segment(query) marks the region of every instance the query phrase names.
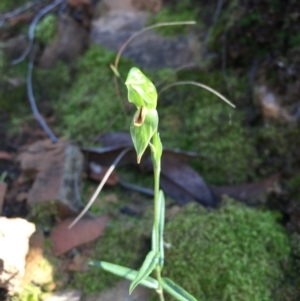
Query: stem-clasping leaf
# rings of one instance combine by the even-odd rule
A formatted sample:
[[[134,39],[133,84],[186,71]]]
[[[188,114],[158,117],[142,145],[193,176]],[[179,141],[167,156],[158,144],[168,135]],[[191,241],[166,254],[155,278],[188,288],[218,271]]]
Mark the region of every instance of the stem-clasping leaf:
[[[163,277],[160,282],[160,283],[164,289],[178,300],[181,301],[197,301],[197,299],[195,298],[181,287],[175,283],[171,280],[167,278]]]
[[[144,262],[138,273],[135,278],[132,282],[129,289],[129,293],[131,294],[135,287],[139,284],[150,275],[150,274],[156,266],[158,262],[159,256],[154,250],[150,251],[146,257]]]
[[[162,190],[159,191],[158,200],[158,207],[157,205],[158,211],[158,235],[159,235],[158,239],[159,253],[160,253],[159,262],[160,269],[162,270],[164,261],[164,242],[163,237],[165,218],[165,201],[164,194]]]
[[[153,137],[153,142],[152,140],[153,145],[152,149],[153,163],[156,167],[159,166],[160,166],[161,159],[163,148],[160,138],[159,134],[160,133],[156,132]]]
[[[134,280],[138,274],[138,271],[130,269],[129,268],[118,265],[103,261],[89,261],[89,265],[91,265],[99,267],[111,273],[129,280]],[[157,289],[158,287],[158,281],[151,277],[146,277],[146,278],[142,280],[139,284],[140,284],[151,289]]]

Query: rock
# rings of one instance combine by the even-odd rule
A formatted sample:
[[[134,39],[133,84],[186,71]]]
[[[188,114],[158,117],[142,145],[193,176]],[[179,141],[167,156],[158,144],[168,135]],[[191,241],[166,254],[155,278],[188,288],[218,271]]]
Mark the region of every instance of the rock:
[[[96,9],[100,7],[102,12],[102,13],[105,12],[111,11],[109,12],[118,11],[135,11],[135,9],[133,5],[132,0],[103,0],[99,2]]]
[[[4,151],[0,151],[0,160],[9,160],[9,161],[13,159],[12,155]]]
[[[42,301],[80,301],[82,296],[82,292],[78,290],[67,290],[65,291],[57,292],[49,294],[45,294],[42,298]]]
[[[133,60],[137,64],[142,67],[151,69],[160,68],[177,68],[194,62],[198,46],[196,42],[191,37],[179,36],[172,38],[163,37],[157,34],[153,31],[147,31],[132,40],[128,45],[122,55]],[[115,8],[106,14],[93,22],[92,33],[92,40],[97,44],[110,50],[117,52],[127,39],[137,32],[144,29],[148,16],[145,12],[130,10],[119,10]]]
[[[62,60],[68,63],[74,62],[78,56],[84,52],[88,45],[89,39],[89,32],[84,28],[75,20],[72,17],[64,15],[63,17],[59,18],[58,25],[58,36],[55,42],[47,47],[44,51],[39,61],[39,66],[45,68],[49,68],[53,67],[58,60]]]
[[[87,297],[84,301],[112,301],[110,300],[117,301],[145,301],[149,300],[150,294],[150,290],[140,285],[136,287],[131,295],[129,295],[129,291],[128,293],[129,287],[131,282],[130,282],[126,280],[121,280],[115,287],[100,294],[94,294]]]
[[[261,111],[263,116],[265,120],[289,121],[292,121],[292,115],[291,117],[287,110],[280,105],[280,100],[278,96],[267,88],[265,85],[256,88],[256,92],[259,105],[261,107]]]
[[[78,147],[62,140],[57,145],[48,140],[41,140],[27,147],[18,157],[24,175],[34,179],[34,183],[31,189],[28,193],[27,203],[31,206],[35,206],[43,202],[51,202],[55,201],[59,212],[64,216],[77,214],[83,207],[77,188],[81,186],[81,175],[83,167],[83,157]]]
[[[101,6],[105,6],[107,10],[114,11],[134,11],[139,10],[156,13],[157,12],[162,8],[162,0],[102,0],[98,5],[98,9],[100,5]]]
[[[21,288],[22,283],[25,271],[25,261],[29,248],[29,239],[31,235],[35,232],[35,225],[26,221],[25,219],[17,218],[9,219],[5,217],[0,217],[0,287],[7,289],[11,295],[12,294],[18,292]]]
[[[162,8],[162,0],[150,0],[152,1],[146,0],[132,0],[132,4],[136,9],[146,11],[150,11],[156,13]]]

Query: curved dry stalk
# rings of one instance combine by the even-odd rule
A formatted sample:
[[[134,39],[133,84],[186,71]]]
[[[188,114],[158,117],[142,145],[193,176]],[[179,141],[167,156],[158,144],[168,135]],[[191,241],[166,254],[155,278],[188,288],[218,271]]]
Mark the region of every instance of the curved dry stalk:
[[[177,74],[176,73],[185,69],[196,67],[199,66],[195,63],[190,63],[183,65],[173,70],[173,74]],[[166,77],[160,82],[156,84],[155,83],[156,87],[157,87],[161,85],[169,79],[169,76]]]
[[[197,21],[183,21],[181,22],[167,22],[157,23],[157,24],[146,27],[139,31],[135,33],[126,40],[120,48],[116,56],[116,58],[114,64],[115,65],[111,65],[111,69],[113,70],[114,74],[114,84],[116,93],[118,97],[121,97],[120,91],[117,78],[118,69],[118,65],[120,60],[120,58],[123,52],[130,42],[139,35],[149,30],[160,27],[169,26],[190,25],[195,25]]]
[[[70,229],[84,216],[91,206],[101,191],[104,185],[115,168],[116,166],[122,158],[128,151],[132,149],[131,147],[128,147],[121,152],[110,167],[107,171],[105,175],[90,200],[85,207],[81,212],[69,226],[68,228]]]
[[[129,43],[136,37],[142,33],[149,30],[160,27],[169,26],[189,25],[195,25],[196,23],[196,21],[183,21],[181,22],[165,22],[159,23],[146,27],[139,31],[135,33],[127,39],[124,43],[120,48],[117,54],[114,64],[115,69],[117,70],[118,68],[119,61],[122,54],[122,53]]]
[[[212,88],[208,86],[198,82],[192,81],[180,81],[173,83],[166,86],[161,90],[160,89],[159,95],[161,94],[170,88],[176,86],[189,84],[187,85],[194,85],[205,89],[209,91],[217,96],[229,105],[235,108],[236,106],[232,103],[225,97],[221,94]]]

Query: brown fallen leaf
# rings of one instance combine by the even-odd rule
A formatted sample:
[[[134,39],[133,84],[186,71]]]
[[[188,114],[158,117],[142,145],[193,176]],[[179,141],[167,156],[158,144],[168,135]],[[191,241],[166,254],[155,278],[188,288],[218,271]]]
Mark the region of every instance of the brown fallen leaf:
[[[166,194],[170,196],[178,202],[178,204],[183,205],[191,201],[196,201],[205,206],[214,207],[218,204],[218,200],[211,191],[209,187],[200,175],[194,170],[189,166],[183,162],[179,161],[174,158],[166,156],[163,153],[162,160],[161,181],[161,185]]]
[[[124,147],[133,145],[131,137],[129,133],[127,132],[113,132],[111,133],[107,133],[100,136],[94,139],[95,142],[99,142],[103,144],[103,146],[109,147],[124,146]]]
[[[81,150],[84,154],[88,161],[89,162],[94,162],[102,166],[111,166],[117,157],[126,147],[124,146],[117,146],[115,147],[106,147],[102,148],[96,147],[82,147]],[[134,149],[132,147],[132,150],[128,151],[122,158],[118,164],[118,166],[124,166],[132,164],[136,164],[136,154]]]
[[[224,195],[228,196],[235,199],[248,203],[249,202],[253,202],[256,198],[260,196],[268,190],[279,178],[280,174],[278,173],[264,180],[252,183],[245,183],[236,185],[226,186],[210,186],[211,189],[216,196],[220,198]]]
[[[180,150],[164,149],[162,160],[162,174],[161,185],[165,192],[176,200],[181,205],[189,202],[193,200],[196,200],[205,205],[210,206],[215,206],[217,202],[204,181],[194,170],[183,163],[189,159],[199,157],[197,153],[189,152]],[[116,132],[105,134],[95,139],[95,141],[102,143],[104,147],[102,148],[84,148],[83,150],[89,161],[97,162],[99,164],[104,164],[111,163],[125,147],[134,147],[129,133],[123,132]],[[145,153],[139,166],[142,171],[149,172],[153,170],[150,152],[148,149]],[[137,165],[136,160],[136,154],[134,148],[131,151],[127,153],[121,161],[119,165]],[[140,188],[134,185],[126,185],[126,187],[139,188],[135,190],[142,191]],[[120,185],[124,181],[119,181]]]
[[[34,15],[34,14],[30,12],[28,13],[23,13],[19,15],[10,18],[6,21],[12,26],[15,26],[21,23],[28,23],[33,19]]]
[[[133,147],[131,136],[128,132],[114,132],[112,133],[108,133],[96,138],[95,141],[102,143],[105,149],[109,152],[109,148],[117,149],[119,147],[121,152],[125,147]],[[168,149],[169,148],[164,148],[164,152],[165,156],[170,156],[175,157],[179,160],[185,160],[195,158],[200,156],[197,153],[188,151]],[[152,165],[149,151],[143,155],[143,159],[140,165],[141,165],[143,169],[152,170]],[[136,158],[134,156],[132,164],[136,164]]]
[[[68,218],[58,223],[53,229],[51,233],[51,238],[53,250],[54,254],[58,256],[63,254],[72,249],[81,245],[92,241],[103,235],[108,219],[107,215],[95,218],[84,218],[80,220],[70,229],[68,228],[74,219]]]
[[[0,151],[0,159],[5,160],[12,160],[13,159],[11,155],[8,153],[4,151]]]
[[[105,167],[100,165],[93,162],[92,161],[89,165],[88,177],[93,180],[100,182],[106,174],[109,168],[110,167]],[[119,180],[119,178],[116,172],[114,171],[113,171],[107,180],[105,184],[108,185],[113,186],[117,184]]]

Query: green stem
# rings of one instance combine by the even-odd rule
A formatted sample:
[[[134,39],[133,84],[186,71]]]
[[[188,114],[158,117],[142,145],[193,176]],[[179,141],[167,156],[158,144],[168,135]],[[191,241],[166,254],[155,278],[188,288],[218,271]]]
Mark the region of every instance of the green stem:
[[[153,153],[152,159],[153,157],[154,177],[154,224],[156,243],[156,248],[155,252],[159,254],[159,227],[158,223],[159,213],[158,203],[159,193],[160,180],[161,162],[161,158],[158,159],[160,160],[155,160],[156,157]],[[164,300],[163,290],[161,284],[161,269],[159,265],[157,265],[156,268],[156,275],[158,283],[158,287],[157,292],[161,301],[165,301]],[[154,135],[158,135],[157,131]]]

